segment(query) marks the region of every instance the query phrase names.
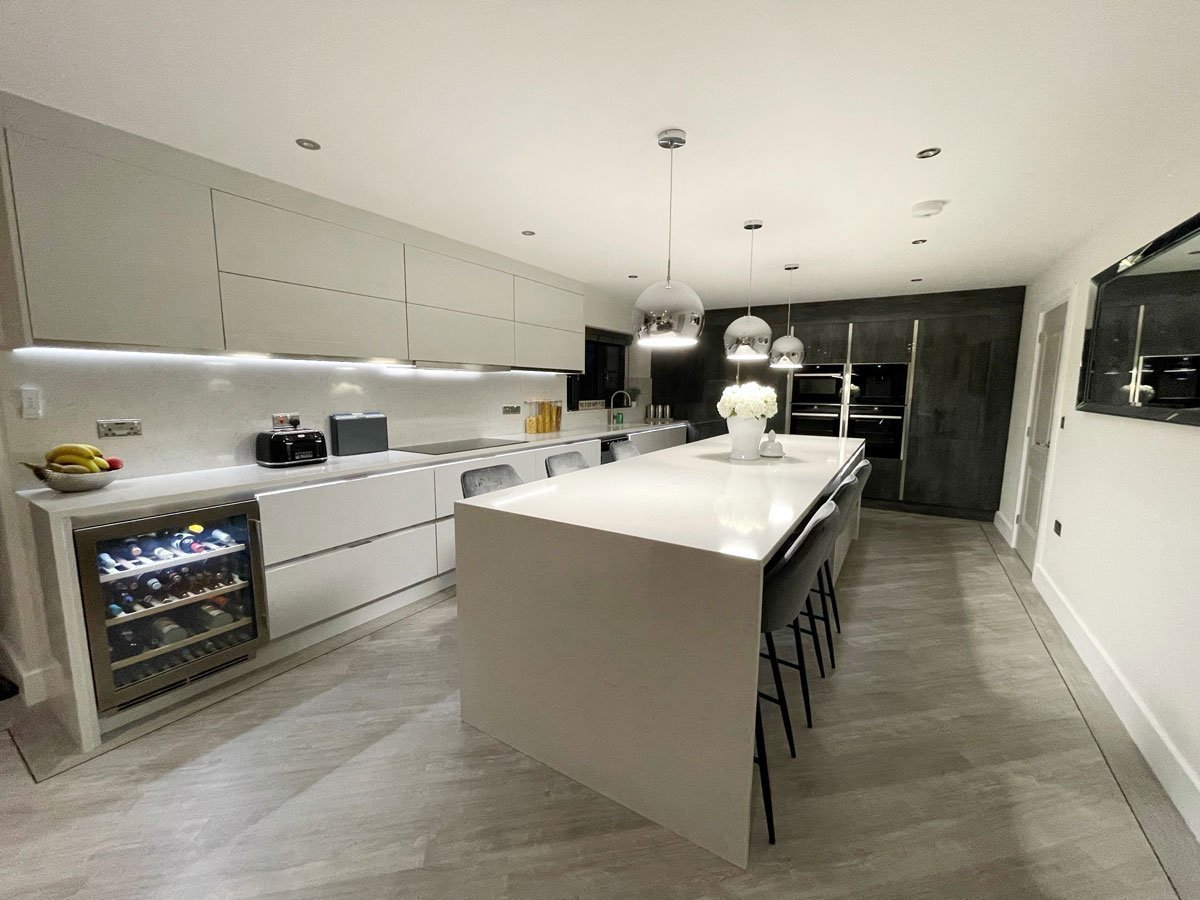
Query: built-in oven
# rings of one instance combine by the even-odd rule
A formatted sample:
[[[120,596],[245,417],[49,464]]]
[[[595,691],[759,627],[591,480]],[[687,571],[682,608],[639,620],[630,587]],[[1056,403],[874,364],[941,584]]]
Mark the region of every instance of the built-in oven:
[[[905,410],[903,406],[863,405],[849,405],[847,435],[851,438],[862,438],[865,442],[865,454],[868,458],[883,459],[901,459],[903,450]]]
[[[793,404],[841,404],[844,375],[844,366],[840,364],[807,365],[793,373],[791,400]]]
[[[851,366],[851,385],[849,403],[857,405],[882,406],[905,406],[907,393],[908,365],[903,363],[858,363]]]
[[[839,437],[841,425],[841,404],[792,403],[789,432],[793,434]]]

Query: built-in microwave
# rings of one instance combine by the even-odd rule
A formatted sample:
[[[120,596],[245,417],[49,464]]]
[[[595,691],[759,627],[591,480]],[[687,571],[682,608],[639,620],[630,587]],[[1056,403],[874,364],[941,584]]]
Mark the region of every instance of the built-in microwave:
[[[841,404],[844,379],[844,366],[840,364],[817,364],[805,366],[793,373],[792,390],[792,404]]]
[[[850,403],[858,405],[883,406],[902,406],[906,404],[908,372],[907,363],[859,363],[851,365],[851,392]]]

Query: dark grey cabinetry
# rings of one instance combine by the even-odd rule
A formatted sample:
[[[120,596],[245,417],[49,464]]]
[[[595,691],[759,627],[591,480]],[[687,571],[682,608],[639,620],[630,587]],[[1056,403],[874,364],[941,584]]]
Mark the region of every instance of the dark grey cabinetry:
[[[849,323],[846,321],[824,322],[796,322],[795,332],[805,345],[805,364],[823,363],[843,363],[847,360]]]
[[[1020,316],[981,315],[925,319],[920,321],[914,364],[915,368],[902,501],[934,507],[930,511],[986,516],[998,508],[1020,331]]]
[[[905,363],[909,361],[912,349],[913,319],[898,319],[894,320],[872,320],[854,321],[850,349],[850,361],[854,363]]]

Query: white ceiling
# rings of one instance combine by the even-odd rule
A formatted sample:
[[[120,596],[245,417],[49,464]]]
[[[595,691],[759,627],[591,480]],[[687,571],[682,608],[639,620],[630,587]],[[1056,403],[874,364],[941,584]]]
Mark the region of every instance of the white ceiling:
[[[1196,101],[1200,5],[1190,0],[907,0],[757,0],[528,0],[354,0],[100,0],[83,4],[46,0],[0,0],[0,88],[540,266],[630,298],[662,275],[665,253],[667,152],[655,146],[655,132],[670,125],[687,129],[690,141],[676,156],[675,276],[696,288],[709,306],[734,305],[745,297],[748,217],[764,219],[756,249],[756,295],[760,302],[784,297],[784,263],[797,261],[796,298],[823,299],[1024,283],[1091,230],[1124,191],[1200,138]],[[938,219],[912,220],[911,203],[935,197],[952,201]],[[917,161],[913,153],[929,144],[946,148],[935,160]],[[294,146],[301,135],[323,143],[318,154]]]

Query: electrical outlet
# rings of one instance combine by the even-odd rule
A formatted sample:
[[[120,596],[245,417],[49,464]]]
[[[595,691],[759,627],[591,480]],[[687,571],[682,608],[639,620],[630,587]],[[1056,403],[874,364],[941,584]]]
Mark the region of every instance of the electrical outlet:
[[[502,405],[502,415],[520,415],[522,411],[521,405]]]
[[[132,436],[142,436],[142,420],[135,418],[129,419],[104,419],[96,420],[98,436],[102,438],[109,437]]]
[[[276,413],[271,416],[272,429],[277,429],[292,428],[292,419],[299,420],[299,413]]]
[[[1064,416],[1060,418],[1060,430],[1066,429],[1065,428],[1065,416]]]
[[[1062,526],[1060,520],[1055,520],[1053,528],[1055,534],[1061,536],[1062,530]]]

